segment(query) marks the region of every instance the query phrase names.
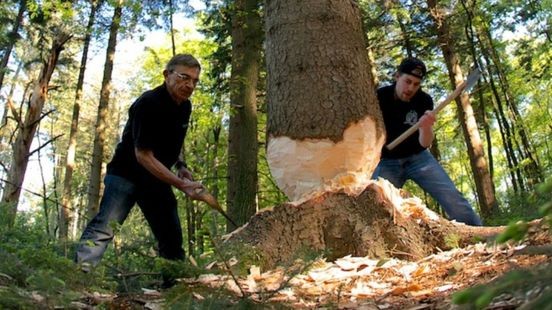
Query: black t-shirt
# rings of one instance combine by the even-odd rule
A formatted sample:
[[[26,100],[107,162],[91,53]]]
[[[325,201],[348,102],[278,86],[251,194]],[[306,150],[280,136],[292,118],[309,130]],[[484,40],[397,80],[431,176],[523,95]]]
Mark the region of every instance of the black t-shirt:
[[[152,150],[156,159],[169,169],[175,164],[180,153],[187,129],[192,107],[189,99],[178,105],[170,96],[164,84],[142,94],[131,106],[129,110],[129,116],[123,132],[121,141],[117,145],[113,159],[107,166],[107,173],[123,177],[132,181],[142,184],[155,185],[163,182],[155,177],[136,161],[135,148]]]
[[[394,84],[377,89],[377,93],[378,99],[383,116],[387,134],[386,145],[388,144],[407,130],[413,125],[417,123],[418,119],[428,110],[433,110],[433,100],[429,95],[420,89],[409,102],[402,101],[395,96],[395,84]],[[391,151],[384,147],[382,151],[382,158],[401,158],[416,154],[426,149],[420,145],[418,132],[410,136]]]

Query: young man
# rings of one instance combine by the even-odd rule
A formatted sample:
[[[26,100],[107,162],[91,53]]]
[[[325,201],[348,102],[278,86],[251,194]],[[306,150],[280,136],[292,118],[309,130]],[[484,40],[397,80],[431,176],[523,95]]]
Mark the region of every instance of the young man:
[[[164,258],[174,260],[184,258],[182,231],[177,211],[177,202],[171,188],[173,186],[193,199],[198,199],[195,189],[203,188],[201,184],[193,181],[192,175],[183,161],[179,160],[180,151],[186,134],[192,106],[189,100],[198,82],[201,68],[199,63],[192,55],[180,54],[173,57],[167,64],[163,72],[164,80],[163,84],[142,94],[130,107],[128,120],[123,131],[121,142],[117,146],[113,159],[107,166],[107,172],[104,180],[105,186],[99,212],[90,222],[83,232],[76,253],[76,262],[82,265],[83,271],[97,265],[113,237],[112,221],[122,225],[133,206],[137,203],[145,217],[158,243],[159,255]],[[178,169],[176,175],[170,170],[173,165]]]
[[[437,201],[450,219],[474,226],[481,226],[481,221],[468,202],[457,189],[448,175],[427,149],[431,146],[434,137],[433,128],[435,121],[435,116],[433,112],[433,100],[429,95],[420,89],[422,81],[426,73],[426,65],[417,58],[406,58],[401,62],[395,75],[395,83],[378,89],[377,94],[387,133],[386,145],[399,136],[413,125],[420,121],[420,126],[417,134],[412,135],[392,150],[383,149],[381,160],[374,172],[373,179],[380,177],[389,180],[396,188],[401,188],[408,179],[412,180]]]

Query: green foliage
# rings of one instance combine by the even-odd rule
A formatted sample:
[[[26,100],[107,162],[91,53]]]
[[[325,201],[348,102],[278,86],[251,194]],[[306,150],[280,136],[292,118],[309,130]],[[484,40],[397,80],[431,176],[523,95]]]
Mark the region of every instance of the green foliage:
[[[58,244],[51,242],[46,234],[42,233],[42,229],[34,225],[22,223],[18,221],[15,227],[9,230],[3,229],[0,234],[0,309],[27,309],[63,307],[69,307],[71,302],[81,297],[80,291],[87,289],[100,291],[113,288],[113,284],[95,272],[86,274],[79,271],[77,265],[71,260],[61,255],[62,251]]]
[[[548,293],[542,293],[525,307],[527,309],[552,309],[552,302],[550,285],[552,285],[552,273],[549,264],[540,270],[533,271],[521,270],[516,270],[512,271],[490,283],[476,286],[454,294],[452,300],[454,304],[468,304],[478,309],[482,309],[489,305],[493,298],[503,293],[510,292],[517,290],[525,291],[532,288],[536,285],[544,287]],[[536,195],[547,201],[540,208],[541,215],[549,222],[550,228],[552,223],[552,178],[537,187]],[[529,227],[528,223],[523,221],[518,221],[509,225],[504,232],[499,235],[496,240],[500,244],[511,240],[516,241],[521,241],[525,237]]]
[[[550,227],[552,227],[552,179],[551,177],[548,181],[542,184],[537,187],[537,193],[541,196],[548,199],[549,200],[544,203],[543,203],[539,210],[542,216],[547,220]]]
[[[520,221],[513,223],[509,224],[505,230],[498,237],[497,235],[496,241],[499,243],[504,243],[510,240],[513,240],[518,241],[522,240],[525,236],[529,227],[527,223],[522,221]]]
[[[194,266],[186,261],[179,261],[169,260],[161,258],[155,258],[155,269],[160,271],[163,276],[174,279],[179,278],[193,278],[198,276],[204,272],[204,269],[199,268]]]
[[[455,304],[460,304],[469,305],[476,309],[483,309],[491,303],[494,298],[504,293],[509,293],[511,294],[517,290],[524,291],[538,285],[546,286],[552,284],[552,272],[547,268],[540,271],[517,270],[512,271],[500,277],[488,284],[476,286],[453,294],[452,301]],[[531,301],[532,304],[547,305],[544,307],[529,308],[532,309],[550,309],[551,306],[550,301],[551,301],[550,294],[542,294]]]
[[[232,271],[237,275],[247,275],[251,266],[255,265],[256,266],[262,267],[266,265],[266,259],[259,250],[252,246],[242,243],[232,243],[230,244],[226,244],[221,248],[217,250],[213,253],[215,258],[229,260],[234,257],[237,262],[238,263],[232,267]]]
[[[499,211],[490,218],[486,219],[485,224],[489,226],[506,225],[510,223],[521,221],[527,221],[535,219],[540,216],[537,208],[533,206],[539,206],[539,203],[535,201],[533,194],[523,193],[518,194],[513,192],[510,192],[502,198],[504,202]]]
[[[165,296],[164,309],[196,309],[200,310],[219,309],[262,309],[266,308],[248,298],[237,298],[234,294],[222,289],[205,289],[181,285],[169,291]],[[204,299],[199,299],[193,296],[200,296]]]

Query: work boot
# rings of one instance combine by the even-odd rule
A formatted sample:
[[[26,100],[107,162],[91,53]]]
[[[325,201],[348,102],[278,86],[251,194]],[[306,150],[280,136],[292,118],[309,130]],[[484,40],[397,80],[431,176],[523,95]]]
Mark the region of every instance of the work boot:
[[[90,263],[86,262],[81,262],[83,263],[79,263],[79,270],[84,273],[89,273],[92,269],[92,265]]]
[[[178,283],[174,277],[169,275],[163,274],[163,281],[161,285],[161,288],[164,289],[169,289],[176,285]]]

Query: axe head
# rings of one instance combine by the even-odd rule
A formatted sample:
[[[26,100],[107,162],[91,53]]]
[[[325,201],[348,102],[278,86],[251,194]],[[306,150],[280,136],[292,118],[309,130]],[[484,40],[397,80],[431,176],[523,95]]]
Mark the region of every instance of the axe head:
[[[464,91],[468,92],[477,82],[479,79],[481,73],[479,69],[480,68],[474,68],[476,69],[472,70],[466,79],[466,85],[464,89]]]

